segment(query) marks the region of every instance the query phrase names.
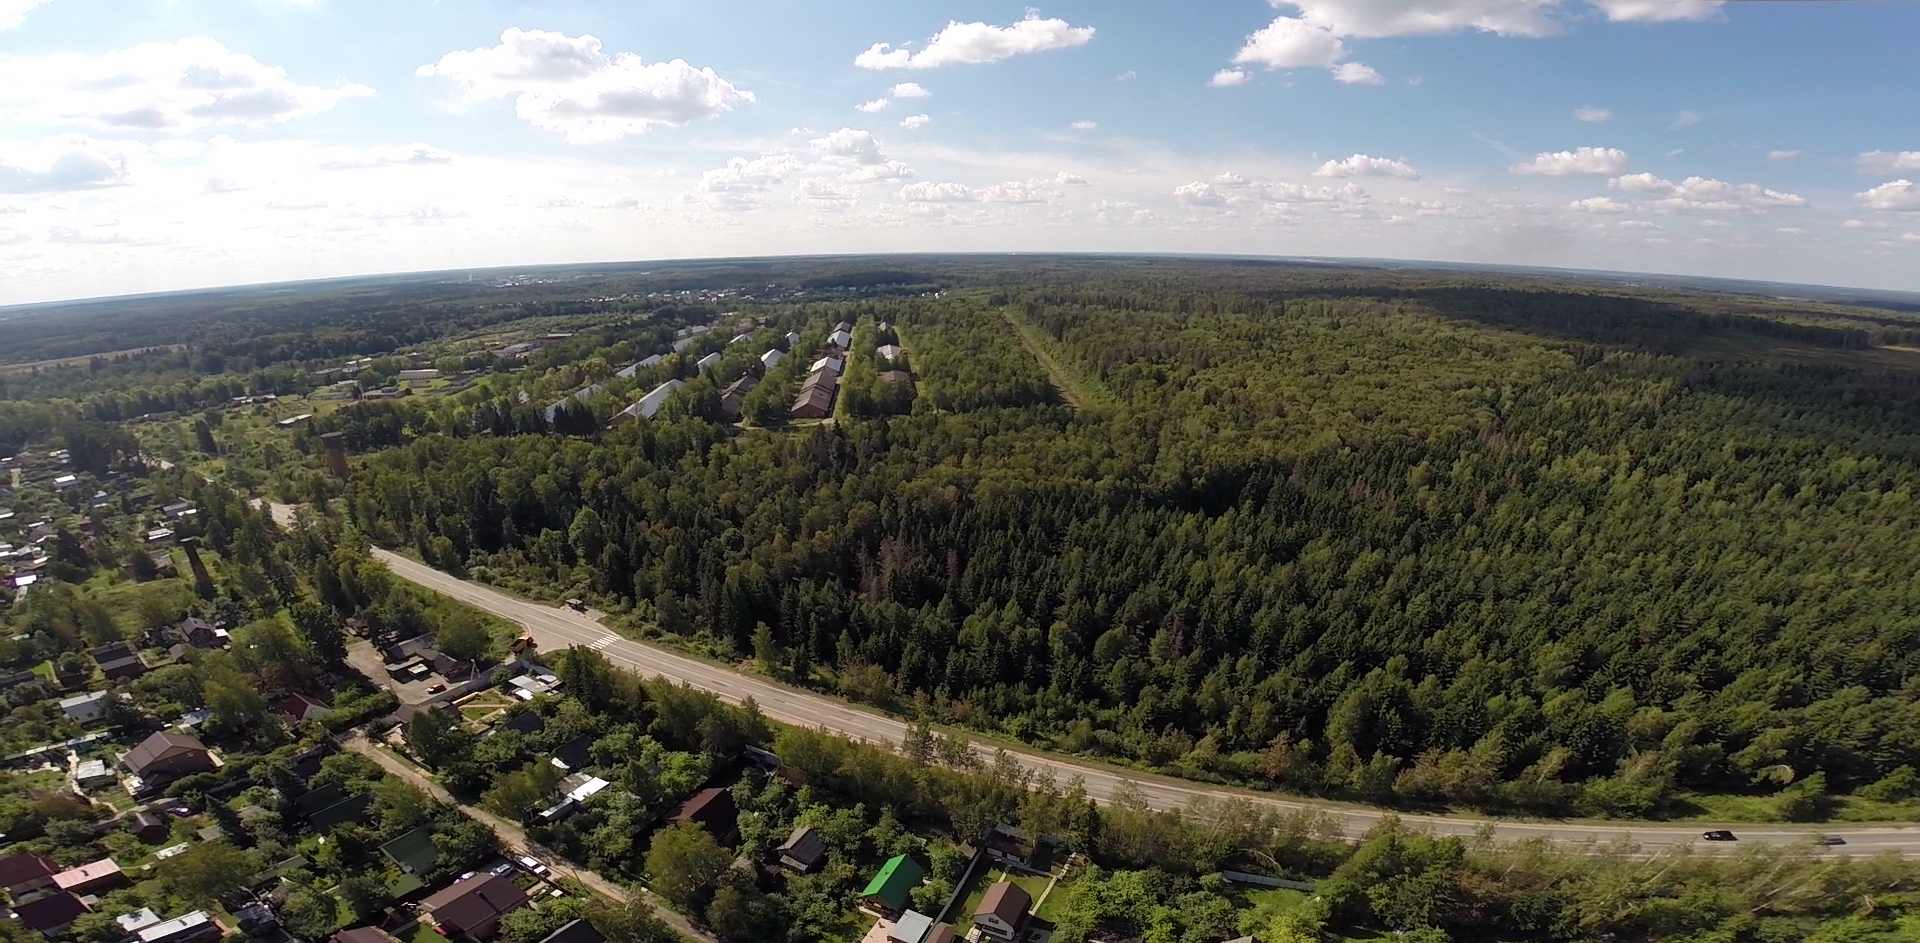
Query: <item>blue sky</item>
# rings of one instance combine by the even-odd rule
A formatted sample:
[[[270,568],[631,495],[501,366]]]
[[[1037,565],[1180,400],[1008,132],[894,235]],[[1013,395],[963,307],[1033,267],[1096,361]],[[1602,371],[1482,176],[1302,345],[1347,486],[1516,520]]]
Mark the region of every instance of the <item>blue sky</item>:
[[[1911,69],[1920,3],[1669,0],[1220,0],[1207,3],[794,2],[783,0],[526,3],[457,0],[0,0],[0,303],[309,277],[485,265],[807,252],[1057,250],[1260,253],[1476,261],[1686,273],[1920,289],[1920,86]]]

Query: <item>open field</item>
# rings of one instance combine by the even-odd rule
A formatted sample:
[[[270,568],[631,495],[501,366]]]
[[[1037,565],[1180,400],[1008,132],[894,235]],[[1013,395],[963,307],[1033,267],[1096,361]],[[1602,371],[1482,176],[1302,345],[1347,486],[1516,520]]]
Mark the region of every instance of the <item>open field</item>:
[[[185,345],[172,344],[136,348],[22,363],[0,364],[0,375],[67,366],[81,366],[97,359],[111,360],[118,357],[134,356],[161,351],[185,349]]]

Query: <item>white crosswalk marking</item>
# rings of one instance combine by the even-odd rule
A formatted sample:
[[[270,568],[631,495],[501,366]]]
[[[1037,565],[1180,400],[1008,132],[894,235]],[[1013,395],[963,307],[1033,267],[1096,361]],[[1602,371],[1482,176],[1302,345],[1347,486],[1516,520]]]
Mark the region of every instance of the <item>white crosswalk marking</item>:
[[[596,651],[603,651],[611,644],[619,639],[619,636],[610,634],[599,639],[590,645],[589,648]]]

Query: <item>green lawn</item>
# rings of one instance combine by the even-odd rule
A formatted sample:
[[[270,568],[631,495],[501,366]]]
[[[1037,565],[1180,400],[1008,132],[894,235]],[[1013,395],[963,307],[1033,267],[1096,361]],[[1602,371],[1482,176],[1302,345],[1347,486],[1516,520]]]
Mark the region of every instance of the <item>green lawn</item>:
[[[828,943],[857,943],[874,924],[875,918],[864,912],[854,909],[846,912],[836,924],[826,929],[822,939]]]
[[[1251,888],[1241,891],[1240,895],[1247,908],[1253,909],[1268,905],[1281,912],[1289,911],[1296,908],[1307,899],[1308,895],[1300,891],[1283,888]]]
[[[447,939],[438,933],[428,924],[423,922],[418,924],[416,930],[412,936],[406,939],[405,943],[448,943]]]
[[[1003,880],[1009,880],[1025,889],[1033,899],[1038,900],[1048,887],[1049,878],[1025,874],[1010,875],[1000,868],[982,869],[977,877],[958,913],[949,916],[962,921],[969,919],[978,907],[988,889]],[[1055,894],[1062,894],[1061,889],[1055,888]]]
[[[1080,872],[1076,870],[1060,880],[1053,888],[1051,892],[1036,910],[1036,917],[1045,920],[1056,921],[1061,911],[1065,909],[1065,902],[1072,885],[1078,878]],[[1039,899],[1037,891],[1034,898]]]

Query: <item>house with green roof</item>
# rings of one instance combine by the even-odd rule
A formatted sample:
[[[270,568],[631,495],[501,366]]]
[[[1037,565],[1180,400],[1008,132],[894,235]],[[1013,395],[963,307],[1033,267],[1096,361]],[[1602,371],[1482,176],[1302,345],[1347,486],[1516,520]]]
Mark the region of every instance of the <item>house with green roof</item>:
[[[926,873],[924,867],[908,855],[903,854],[888,860],[861,893],[860,898],[863,904],[886,916],[896,916],[905,911],[911,904],[910,892],[922,882]]]
[[[438,860],[439,851],[433,840],[435,834],[431,824],[418,827],[380,846],[380,850],[396,863],[402,872],[416,876],[423,876],[432,872]]]

